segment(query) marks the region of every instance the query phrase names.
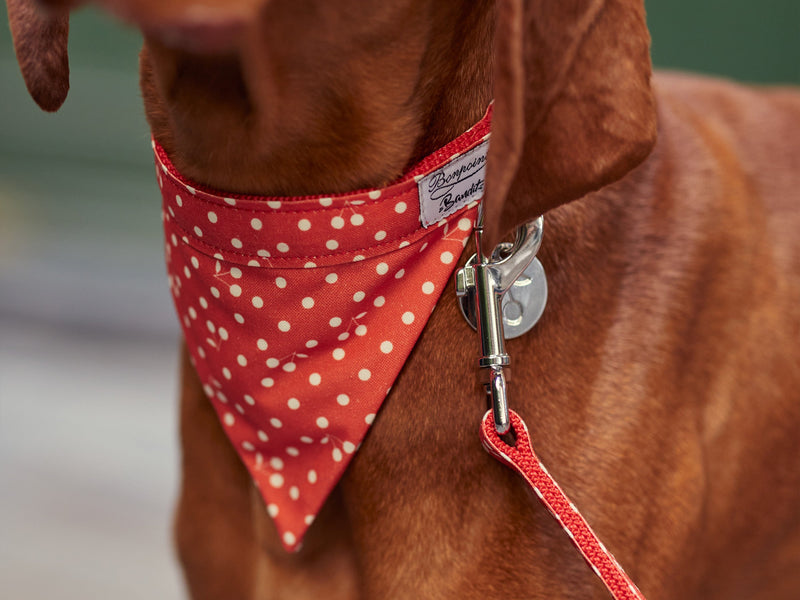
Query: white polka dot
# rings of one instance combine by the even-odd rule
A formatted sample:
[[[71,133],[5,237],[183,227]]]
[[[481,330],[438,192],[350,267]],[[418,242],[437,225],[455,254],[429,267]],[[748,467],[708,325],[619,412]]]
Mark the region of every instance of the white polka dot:
[[[364,222],[364,218],[362,215],[358,214],[353,214],[350,218],[350,220],[351,224],[355,226],[359,226],[363,224]]]
[[[278,327],[280,331],[284,332],[288,332],[291,328],[290,322],[283,320],[278,323]]]
[[[221,295],[218,289],[217,288],[212,286],[210,289],[211,294],[216,298],[220,298]]]
[[[266,365],[271,368],[273,368],[277,367],[280,363],[280,362],[277,358],[271,357],[273,358],[268,358],[266,361]]]
[[[243,324],[244,323],[244,319],[242,315],[238,313],[234,313],[234,318],[239,324]]]
[[[240,279],[242,276],[242,272],[239,268],[235,267],[234,267],[230,269],[230,275],[235,279]]]
[[[304,517],[304,521],[306,525],[310,526],[314,521],[314,515],[307,515]]]
[[[274,417],[270,418],[270,423],[274,428],[278,429],[282,427],[282,422],[277,418]]]
[[[222,373],[225,379],[231,380],[232,376],[231,371],[226,367],[222,367]]]
[[[209,332],[214,333],[216,329],[216,328],[212,321],[208,320],[206,321],[206,325],[207,327]]]
[[[310,309],[314,307],[314,302],[313,298],[309,297],[304,297],[301,302],[302,306],[306,309]]]
[[[256,254],[261,257],[263,258],[267,258],[271,256],[271,255],[268,250],[261,249],[259,250],[258,250]]]
[[[232,238],[231,241],[231,245],[235,248],[240,249],[243,247],[243,243],[237,238]]]
[[[318,265],[312,261],[308,261],[302,266],[307,269],[314,268]]]
[[[326,247],[330,250],[336,250],[339,246],[339,242],[333,239],[331,239],[326,242]]]
[[[192,257],[191,258],[191,262],[192,266],[196,269],[199,268],[199,259],[198,261],[197,257],[194,256]]]
[[[427,295],[429,295],[433,293],[435,288],[434,284],[430,281],[426,281],[422,286],[422,292]]]
[[[385,298],[382,296],[378,296],[373,302],[374,306],[377,307],[382,307],[385,303]]]
[[[379,230],[379,231],[375,233],[374,238],[377,241],[381,241],[386,238],[387,233],[383,230]]]
[[[283,534],[282,538],[285,545],[290,546],[294,546],[296,543],[296,536],[291,532],[288,531]]]
[[[258,429],[257,434],[258,438],[263,442],[267,442],[269,439],[267,435],[264,431]]]
[[[317,346],[318,345],[318,341],[316,340],[308,340],[305,345],[307,349],[308,348],[313,348]]]
[[[460,230],[464,231],[468,231],[473,228],[472,227],[472,223],[469,218],[464,217],[459,220],[458,225],[457,225]]]
[[[364,299],[366,294],[362,291],[359,291],[354,294],[353,299],[356,302],[360,302]]]
[[[310,444],[313,443],[314,440],[311,438],[307,436],[302,436],[298,439],[300,439],[300,441],[306,444]]]
[[[329,324],[332,327],[339,327],[342,323],[342,319],[338,317],[334,317],[330,319]]]
[[[282,277],[278,277],[275,279],[275,283],[278,288],[283,289],[287,287],[287,281]]]
[[[299,456],[299,450],[296,448],[290,446],[286,448],[286,453],[291,456],[295,457]]]
[[[267,350],[268,346],[268,344],[266,340],[262,338],[261,338],[257,340],[257,346],[259,350],[263,351]]]
[[[300,406],[300,401],[296,398],[290,398],[287,403],[288,407],[293,410],[297,410]]]
[[[235,422],[235,417],[230,413],[225,413],[224,417],[223,418],[224,423],[228,426],[232,426]]]
[[[368,381],[371,377],[371,373],[368,369],[364,368],[359,371],[358,376],[360,380],[364,381]]]
[[[379,275],[383,275],[387,273],[389,268],[388,267],[387,263],[383,262],[380,262],[376,267],[376,271]]]
[[[236,200],[232,198],[226,197],[227,198],[223,198],[224,202],[229,205],[231,206],[235,206],[236,204]]]
[[[338,335],[337,338],[340,341],[344,341],[349,338],[350,334],[349,333],[345,331]]]
[[[242,288],[237,284],[233,284],[229,289],[229,293],[230,292],[232,296],[237,297],[241,296],[242,292]]]
[[[273,518],[277,517],[279,513],[279,509],[278,505],[274,504],[269,504],[267,507],[268,514]]]
[[[333,200],[329,197],[325,197],[327,198],[320,198],[319,201],[320,205],[324,207],[328,207],[332,205]]]
[[[299,220],[297,225],[300,230],[303,231],[308,231],[311,227],[311,222],[307,219],[302,219],[300,220]]]
[[[324,429],[328,427],[329,423],[327,419],[323,416],[316,418],[316,423],[319,428]]]
[[[237,357],[237,361],[239,365],[243,367],[247,366],[247,360],[245,356],[241,354],[240,353]]]
[[[337,403],[342,406],[345,406],[349,404],[350,400],[349,396],[346,394],[339,394],[336,399],[337,399]]]
[[[218,218],[215,212],[211,211],[209,211],[207,215],[209,222],[213,223],[217,223],[218,219]]]
[[[367,334],[367,327],[363,324],[358,326],[355,330],[355,334],[362,337]]]
[[[299,490],[296,486],[292,486],[289,490],[289,495],[292,500],[296,500],[299,498],[300,494]]]
[[[395,275],[395,279],[400,279],[405,275],[405,271],[404,269],[400,269]]]
[[[290,362],[285,363],[282,368],[285,372],[289,372],[290,373],[295,371],[296,369],[296,365],[294,362],[288,361]]]
[[[196,310],[192,307],[189,307],[188,311],[189,315],[192,319],[196,319],[197,318],[197,314]]]
[[[183,270],[184,274],[187,279],[191,278],[191,273],[188,267],[189,266],[184,266]]]
[[[401,249],[410,245],[410,242],[406,240],[406,241],[401,242],[398,247],[400,249]]]
[[[320,385],[321,381],[321,375],[318,373],[312,373],[309,377],[309,382],[311,385],[316,386]]]
[[[378,199],[381,195],[381,190],[373,190],[368,193],[368,197],[373,200]]]
[[[380,346],[380,350],[385,354],[389,354],[393,350],[393,346],[392,342],[388,341],[383,341]]]
[[[335,273],[330,273],[325,277],[325,281],[330,284],[336,283],[338,280],[338,275]]]
[[[272,457],[269,462],[272,469],[277,470],[282,470],[284,466],[283,460],[278,457]]]
[[[263,226],[263,224],[261,220],[257,218],[252,218],[250,223],[252,228],[253,229],[257,231],[261,230]]]
[[[449,251],[445,251],[440,255],[440,259],[442,263],[447,264],[449,264],[453,262],[454,258],[453,254]]]
[[[203,233],[199,226],[194,226],[194,232],[198,237],[202,237]]]
[[[284,482],[284,477],[279,473],[273,473],[269,478],[269,483],[272,487],[277,488],[281,488]]]
[[[341,229],[344,227],[345,223],[344,219],[341,216],[337,216],[332,218],[331,222],[331,226],[335,229]]]
[[[355,446],[352,442],[346,441],[342,443],[343,449],[346,453],[351,454],[355,451]]]
[[[245,442],[242,442],[242,446],[245,450],[249,451],[253,451],[255,449],[252,443],[247,441],[243,441]]]
[[[342,360],[345,356],[345,351],[341,348],[336,348],[332,353],[333,358],[336,360]]]
[[[181,199],[180,195],[176,195],[175,199],[178,206],[181,207],[182,207],[182,197]]]
[[[370,413],[365,417],[365,421],[368,425],[372,425],[372,424],[374,421],[376,415],[374,413]]]
[[[365,259],[365,256],[363,255],[357,255],[352,258],[353,262],[357,262],[361,261]]]
[[[402,316],[401,318],[403,323],[407,325],[409,325],[414,322],[415,316],[412,312],[408,311],[406,311]]]
[[[317,475],[316,471],[312,469],[313,470],[309,470],[307,476],[308,482],[312,484],[316,483],[317,479]]]
[[[335,462],[341,462],[342,458],[343,458],[342,451],[338,448],[333,448],[332,452],[332,456]]]
[[[280,252],[285,253],[289,251],[289,245],[283,242],[281,242],[276,245],[277,250]]]
[[[230,337],[227,331],[224,327],[220,327],[218,330],[219,335],[222,340],[226,340]]]
[[[262,308],[264,304],[263,299],[259,296],[254,296],[251,301],[253,306],[256,308]]]
[[[395,205],[395,213],[396,211],[399,215],[400,214],[404,213],[407,209],[407,205],[405,202],[401,201]]]
[[[247,394],[246,393],[243,397],[246,403],[252,406],[255,405],[255,399],[251,396]]]

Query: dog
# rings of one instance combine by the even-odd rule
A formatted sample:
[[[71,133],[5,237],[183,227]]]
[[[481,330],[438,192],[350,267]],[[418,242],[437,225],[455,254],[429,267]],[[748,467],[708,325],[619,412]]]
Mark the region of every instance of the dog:
[[[795,599],[800,593],[800,311],[800,92],[788,89],[753,89],[709,78],[667,73],[651,76],[649,41],[641,0],[511,0],[342,2],[237,0],[228,2],[117,0],[99,3],[144,32],[140,82],[153,137],[185,177],[225,192],[276,196],[330,194],[385,186],[476,123],[494,99],[484,205],[484,244],[490,249],[518,224],[545,214],[545,237],[538,255],[548,274],[549,306],[533,331],[506,344],[513,361],[510,405],[527,419],[539,455],[644,593],[651,599]],[[184,346],[181,383],[182,486],[175,519],[176,543],[190,596],[195,599],[362,598],[602,598],[607,596],[558,526],[511,473],[481,450],[476,431],[487,402],[476,372],[477,339],[447,291],[434,311],[360,448],[309,529],[300,552],[288,554],[255,486],[219,422]],[[66,47],[68,2],[48,0],[45,14],[24,0],[7,0],[19,63],[32,96],[46,111],[58,108],[68,89]]]

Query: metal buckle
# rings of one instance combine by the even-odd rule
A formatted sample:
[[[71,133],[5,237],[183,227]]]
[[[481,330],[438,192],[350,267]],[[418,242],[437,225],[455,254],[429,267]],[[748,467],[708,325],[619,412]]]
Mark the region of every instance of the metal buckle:
[[[505,374],[503,368],[510,366],[510,356],[505,352],[504,339],[517,336],[529,330],[539,319],[546,303],[547,293],[546,281],[543,268],[535,256],[541,244],[543,225],[543,216],[517,227],[514,244],[503,243],[496,246],[489,260],[482,254],[480,245],[482,230],[479,219],[475,230],[477,251],[456,274],[456,291],[462,312],[469,323],[478,331],[481,345],[480,368],[487,369],[488,381],[484,384],[491,401],[495,427],[499,434],[505,434],[510,428]],[[527,293],[523,296],[513,292],[504,297],[519,281]],[[504,320],[513,331],[513,335],[504,335]]]

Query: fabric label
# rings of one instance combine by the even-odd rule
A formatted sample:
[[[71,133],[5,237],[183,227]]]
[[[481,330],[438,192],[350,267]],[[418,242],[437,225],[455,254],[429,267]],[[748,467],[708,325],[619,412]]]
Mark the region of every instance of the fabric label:
[[[478,200],[483,196],[487,153],[490,140],[486,140],[468,152],[459,156],[446,165],[419,179],[418,188],[420,203],[420,221],[425,228],[456,212],[471,202]]]

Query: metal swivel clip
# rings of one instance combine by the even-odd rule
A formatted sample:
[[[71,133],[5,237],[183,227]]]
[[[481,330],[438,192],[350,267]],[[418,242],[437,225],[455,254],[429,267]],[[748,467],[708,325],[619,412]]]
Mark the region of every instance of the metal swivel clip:
[[[495,428],[501,436],[509,430],[510,425],[505,373],[503,369],[510,365],[510,356],[505,352],[504,339],[520,336],[534,326],[543,312],[547,296],[546,278],[541,264],[535,257],[542,241],[543,217],[518,226],[514,243],[501,243],[493,251],[490,258],[486,259],[481,250],[482,220],[480,215],[475,228],[476,252],[456,274],[456,291],[462,312],[470,325],[478,331],[481,345],[480,366],[488,376],[485,387],[492,406]]]

